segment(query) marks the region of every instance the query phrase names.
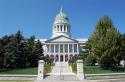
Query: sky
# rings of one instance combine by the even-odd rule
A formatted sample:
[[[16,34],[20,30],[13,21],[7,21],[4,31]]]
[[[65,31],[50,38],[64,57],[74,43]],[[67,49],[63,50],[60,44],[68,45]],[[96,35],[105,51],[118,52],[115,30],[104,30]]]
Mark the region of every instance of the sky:
[[[51,37],[52,33],[52,27],[54,20],[55,16],[59,13],[60,7],[63,6],[64,11],[68,16],[70,21],[71,27],[71,32],[73,37],[76,38],[87,38],[91,35],[95,28],[95,26],[97,22],[101,16],[106,15],[110,16],[113,21],[114,24],[121,33],[125,33],[125,0],[0,0],[0,37],[1,37],[7,34],[11,34],[16,32],[20,29],[24,36],[29,37],[33,35],[34,35],[38,38],[47,38]]]

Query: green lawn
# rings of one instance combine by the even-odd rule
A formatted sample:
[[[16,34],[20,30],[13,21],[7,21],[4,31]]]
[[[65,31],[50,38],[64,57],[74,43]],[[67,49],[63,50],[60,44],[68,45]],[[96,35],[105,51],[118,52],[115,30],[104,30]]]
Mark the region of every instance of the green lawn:
[[[37,71],[38,73],[38,68],[36,67],[32,67],[34,68],[30,68],[16,69],[8,69],[0,70],[0,74],[20,74],[33,75],[37,75],[38,74]],[[51,72],[51,65],[49,64],[45,64],[44,67],[44,74]]]
[[[21,81],[17,80],[19,81],[13,80],[9,80],[11,81],[0,81],[1,82],[34,82],[32,81]]]
[[[77,67],[76,63],[70,63],[69,65],[71,66],[74,73],[77,73]]]
[[[118,70],[113,70],[115,71],[111,70],[108,70],[101,68],[97,66],[84,66],[84,72],[87,74],[97,74],[110,73],[120,73],[125,72],[125,70],[121,68]]]
[[[5,70],[1,72],[0,73],[1,74],[23,74],[36,75],[37,73],[37,68],[26,68],[24,69],[17,69],[9,70]]]
[[[96,74],[109,73],[118,73],[125,72],[125,69],[124,71],[122,70],[117,71],[107,70],[101,68],[97,66],[84,66],[84,72],[87,74]],[[33,68],[30,68],[20,69],[6,70],[0,72],[0,74],[22,74],[26,75],[24,74],[33,75],[37,75],[37,67]],[[45,74],[50,72],[51,70],[51,66],[49,65],[45,65],[44,72]],[[76,64],[70,64],[72,67],[74,72],[76,73]]]
[[[44,67],[44,74],[50,73],[52,69],[52,65],[48,64],[45,64]]]
[[[87,74],[96,74],[109,73],[113,73],[113,71],[109,70],[105,70],[99,67],[95,66],[84,66],[84,72]]]
[[[115,71],[109,70],[108,70],[101,68],[97,66],[84,66],[84,70],[85,74],[97,74],[110,73],[120,73],[125,72],[125,69],[119,68],[119,70],[113,70]],[[70,63],[70,67],[71,66],[74,73],[77,73],[77,69],[76,65],[77,67],[76,63]]]

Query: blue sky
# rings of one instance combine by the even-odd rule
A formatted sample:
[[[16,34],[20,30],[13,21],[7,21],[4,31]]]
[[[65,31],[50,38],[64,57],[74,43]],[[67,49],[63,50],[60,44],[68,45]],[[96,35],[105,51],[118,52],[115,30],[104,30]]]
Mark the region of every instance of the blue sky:
[[[52,26],[54,19],[55,15],[58,13],[61,6],[62,5],[65,11],[69,17],[70,21],[72,27],[71,28],[72,35],[76,38],[80,38],[80,37],[84,38],[88,38],[94,29],[94,27],[99,18],[104,15],[108,15],[112,18],[114,25],[118,28],[121,33],[125,33],[125,0],[0,0],[0,36],[7,34],[15,33],[19,29],[24,32],[23,33],[24,36],[28,37],[32,35],[34,35],[39,38],[47,38],[51,37],[52,31]]]

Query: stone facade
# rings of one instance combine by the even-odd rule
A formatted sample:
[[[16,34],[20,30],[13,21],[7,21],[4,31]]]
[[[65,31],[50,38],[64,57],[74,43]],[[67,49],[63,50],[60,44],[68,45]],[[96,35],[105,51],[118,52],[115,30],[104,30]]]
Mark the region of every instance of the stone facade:
[[[38,73],[37,80],[42,80],[44,76],[43,72],[44,70],[44,61],[43,60],[39,60],[38,65]]]
[[[85,78],[83,67],[83,60],[77,60],[77,75],[80,80],[84,80]]]
[[[61,7],[59,14],[56,15],[55,20],[53,24],[53,26],[52,37],[49,39],[41,39],[41,43],[42,41],[43,45],[46,45],[47,51],[46,49],[46,53],[43,54],[47,55],[53,59],[54,59],[54,62],[58,61],[65,62],[69,61],[73,56],[78,55],[79,55],[79,53],[81,49],[82,46],[83,48],[85,41],[86,43],[87,39],[76,39],[72,38],[71,33],[71,27],[68,16],[64,13],[63,9]]]

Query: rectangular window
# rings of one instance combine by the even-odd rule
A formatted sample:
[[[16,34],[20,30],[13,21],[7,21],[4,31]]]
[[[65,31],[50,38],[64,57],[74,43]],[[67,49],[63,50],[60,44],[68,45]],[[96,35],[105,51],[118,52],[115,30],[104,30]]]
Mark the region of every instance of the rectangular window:
[[[60,53],[63,53],[63,45],[61,43],[60,48]]]
[[[47,52],[49,52],[49,45],[47,45]]]
[[[55,47],[55,52],[58,53],[59,51],[59,44],[56,44]]]
[[[77,52],[77,48],[78,48],[76,43],[75,45],[74,43],[74,52]]]
[[[69,44],[69,52],[71,53],[73,51],[72,48],[72,44]]]
[[[55,45],[51,44],[51,53],[54,53],[54,46]]]
[[[65,53],[68,53],[68,44],[65,44],[64,49],[65,49]]]

